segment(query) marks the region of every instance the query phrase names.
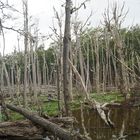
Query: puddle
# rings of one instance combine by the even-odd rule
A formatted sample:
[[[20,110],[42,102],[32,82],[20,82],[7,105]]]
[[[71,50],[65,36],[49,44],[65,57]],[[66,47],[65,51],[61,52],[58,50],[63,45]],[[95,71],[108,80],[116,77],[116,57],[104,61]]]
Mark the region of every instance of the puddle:
[[[132,107],[134,108],[112,108],[111,111],[110,117],[113,122],[114,122],[115,126],[115,128],[113,129],[109,128],[101,119],[96,111],[92,110],[84,109],[83,113],[84,119],[84,123],[86,131],[88,132],[90,137],[94,140],[140,140],[140,108],[136,108]],[[73,114],[76,118],[78,122],[78,123],[76,126],[77,130],[78,128],[80,132],[83,133],[83,130],[81,122],[81,111],[79,110],[75,110],[77,111],[73,111]],[[124,139],[119,139],[121,135],[121,138],[123,135]]]

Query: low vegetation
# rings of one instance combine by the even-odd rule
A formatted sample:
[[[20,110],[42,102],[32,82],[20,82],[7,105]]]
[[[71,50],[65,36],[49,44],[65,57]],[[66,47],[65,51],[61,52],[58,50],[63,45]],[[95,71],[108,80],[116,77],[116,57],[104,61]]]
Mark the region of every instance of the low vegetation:
[[[45,114],[49,116],[53,116],[54,117],[59,115],[60,113],[60,111],[58,109],[58,101],[56,100],[48,101],[47,98],[48,97],[40,96],[40,108],[41,114]],[[94,93],[96,92],[90,94],[91,99],[93,99],[101,103],[105,103],[120,102],[124,101],[124,98],[120,93],[116,92],[111,92],[96,94],[98,93]],[[75,99],[71,102],[70,106],[71,110],[76,110],[80,108],[81,102],[82,97],[79,97]],[[23,116],[18,113],[11,111],[9,111],[10,119],[12,121],[18,120],[22,120],[25,119]],[[38,111],[38,107],[34,105],[30,105],[29,110],[31,110],[35,112]],[[0,116],[0,120],[5,120],[5,117],[4,116]]]

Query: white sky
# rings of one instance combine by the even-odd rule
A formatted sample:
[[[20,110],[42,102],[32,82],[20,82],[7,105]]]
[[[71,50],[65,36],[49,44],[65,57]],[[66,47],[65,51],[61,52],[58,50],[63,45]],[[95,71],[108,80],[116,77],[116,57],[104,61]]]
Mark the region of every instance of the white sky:
[[[65,0],[28,0],[29,6],[29,15],[33,17],[33,19],[39,19],[39,26],[40,32],[44,34],[44,35],[48,35],[50,32],[49,26],[52,26],[53,16],[54,18],[53,6],[55,7],[58,12],[60,12],[62,8],[64,11],[64,7],[60,6],[64,4]],[[91,24],[91,25],[96,26],[97,26],[100,24],[100,20],[102,20],[103,19],[102,14],[103,13],[105,8],[107,8],[108,2],[109,0],[93,0],[89,0],[91,1],[86,3],[87,7],[85,10],[84,8],[80,9],[79,14],[79,19],[83,21],[85,21],[88,16],[90,15],[91,11],[93,11],[93,15],[91,19],[90,18]],[[129,9],[129,12],[126,18],[124,25],[127,26],[134,24],[139,24],[140,22],[140,15],[139,17],[140,9],[140,0],[124,0],[126,5],[125,8],[126,10]],[[14,47],[17,46],[17,34],[11,31],[6,31],[6,47],[5,52],[7,53],[11,53],[9,52],[13,51]],[[22,4],[21,0],[9,0],[9,2],[13,3],[18,10],[22,12]],[[15,26],[15,22],[10,22],[10,24],[4,23],[5,26]],[[123,0],[110,0],[111,1],[111,2],[116,1],[118,1],[121,5]],[[83,2],[85,0],[77,0],[76,4],[77,3]],[[19,21],[16,23],[21,24],[22,24],[22,21],[21,20],[16,20]],[[2,43],[0,43],[0,50],[2,47]],[[1,0],[2,2],[7,1],[5,0]],[[19,15],[19,19],[21,18],[20,13]],[[75,4],[75,0],[73,0],[74,5]]]

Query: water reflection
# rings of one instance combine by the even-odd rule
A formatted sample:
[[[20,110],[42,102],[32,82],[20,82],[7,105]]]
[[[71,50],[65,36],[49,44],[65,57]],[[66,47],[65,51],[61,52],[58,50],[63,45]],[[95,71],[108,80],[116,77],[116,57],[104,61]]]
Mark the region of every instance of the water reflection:
[[[113,108],[112,107],[110,117],[111,115],[111,119],[114,123],[116,128],[112,129],[107,126],[106,125],[95,110],[91,110],[85,109],[83,110],[84,122],[85,127],[87,132],[88,132],[90,137],[94,140],[133,140],[140,140],[140,134],[139,136],[140,126],[140,109],[138,108]],[[79,110],[77,110],[73,112],[73,114],[76,118],[78,122],[79,123],[75,126],[78,128],[79,128],[81,133],[83,133],[81,115],[81,111]]]

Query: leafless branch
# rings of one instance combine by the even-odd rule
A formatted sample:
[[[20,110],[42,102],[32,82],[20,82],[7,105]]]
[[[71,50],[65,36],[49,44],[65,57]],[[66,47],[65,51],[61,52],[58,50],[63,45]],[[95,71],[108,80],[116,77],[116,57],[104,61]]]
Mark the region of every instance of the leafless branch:
[[[106,26],[109,32],[112,30],[113,26],[117,26],[115,27],[120,28],[122,24],[123,23],[125,18],[128,13],[129,10],[128,9],[125,13],[124,10],[125,6],[125,2],[123,2],[123,6],[122,4],[121,8],[119,8],[117,3],[115,2],[113,5],[113,7],[111,11],[111,15],[110,12],[109,4],[108,3],[108,8],[106,9],[105,10],[104,14],[103,14],[105,26]]]
[[[86,8],[86,4],[85,3],[91,0],[85,0],[85,1],[81,3],[78,7],[75,7],[71,9],[71,14],[72,14],[77,11],[83,6],[85,10]]]
[[[11,30],[16,32],[20,34],[20,35],[24,35],[24,31],[20,29],[15,29],[12,27],[1,26],[5,29],[10,30]]]
[[[92,11],[89,16],[87,18],[84,24],[82,25],[81,30],[86,26],[92,15]]]
[[[21,14],[24,14],[18,10],[16,8],[15,9],[13,5],[9,5],[8,1],[5,3],[1,1],[0,2],[0,10],[6,9],[6,8],[11,10],[15,12],[17,12]]]

